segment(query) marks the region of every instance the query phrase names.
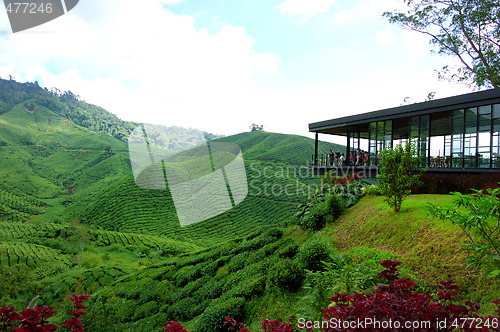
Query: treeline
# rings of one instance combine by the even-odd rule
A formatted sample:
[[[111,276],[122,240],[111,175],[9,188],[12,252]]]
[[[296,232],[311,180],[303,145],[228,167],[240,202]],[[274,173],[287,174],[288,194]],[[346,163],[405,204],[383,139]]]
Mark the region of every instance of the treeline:
[[[33,112],[41,106],[45,107],[63,117],[78,125],[96,132],[106,133],[122,141],[126,142],[130,132],[138,126],[138,123],[124,121],[102,108],[95,105],[89,104],[82,100],[80,96],[70,91],[63,92],[56,88],[49,89],[40,87],[38,81],[22,83],[15,81],[11,76],[9,80],[0,78],[0,114],[6,113],[17,104],[24,103],[27,110]],[[192,135],[200,132],[196,130],[173,127],[168,130],[175,132],[174,141],[172,143],[172,136],[166,146],[172,145],[176,146],[179,144],[175,140],[181,133],[180,143],[186,134]],[[219,138],[222,136],[205,132],[201,132],[205,139],[209,140]],[[173,133],[168,132],[169,135]]]
[[[107,133],[120,140],[126,141],[128,134],[138,125],[134,123],[123,121],[116,116],[97,106],[89,104],[81,100],[79,96],[70,91],[62,92],[56,88],[49,90],[46,88],[41,88],[37,82],[31,83],[32,82],[19,83],[12,79],[6,80],[0,78],[0,114],[4,113],[8,111],[17,104],[25,102],[25,107],[30,111],[34,111],[41,106],[45,107],[78,125],[89,129],[96,132]]]

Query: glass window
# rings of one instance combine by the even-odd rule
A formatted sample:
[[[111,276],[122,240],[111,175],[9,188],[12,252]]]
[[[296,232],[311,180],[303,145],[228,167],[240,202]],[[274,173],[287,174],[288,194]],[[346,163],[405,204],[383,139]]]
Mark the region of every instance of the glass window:
[[[458,168],[462,168],[463,166],[463,134],[453,134],[452,137],[452,167]]]
[[[500,104],[494,104],[496,105],[492,105],[492,118],[500,118]]]
[[[477,157],[478,163],[478,167],[483,168],[489,168],[490,166],[490,160],[491,156],[490,152],[491,136],[490,132],[482,132],[478,134],[478,152]]]
[[[459,111],[454,111],[452,117],[452,133],[455,134],[459,134],[463,133],[464,127],[464,114],[463,110],[457,110]]]
[[[471,134],[466,134],[464,138],[464,167],[469,168],[475,168],[476,166],[476,159],[477,137],[477,133],[469,133]]]
[[[376,138],[376,124],[377,123],[373,122],[371,123],[370,124],[369,130],[370,140],[375,140]]]
[[[493,122],[493,130],[494,134],[496,132],[500,132],[500,119],[494,119],[492,120]]]
[[[445,136],[444,153],[444,159],[445,159],[443,167],[450,167],[452,166],[451,147],[451,143],[452,137],[451,135],[447,135]]]
[[[500,118],[495,118],[491,121],[493,121],[493,127],[492,138],[491,149],[492,167],[495,168],[500,168]],[[497,115],[500,116],[500,105],[496,104],[498,105],[493,105],[493,117],[495,117],[495,112],[498,111]]]
[[[479,131],[488,131],[488,133],[491,129],[491,106],[483,106],[478,108],[478,111]]]
[[[488,133],[491,129],[491,122],[490,115],[492,114],[487,114],[489,115],[480,115],[479,118],[479,131],[488,131]]]
[[[492,136],[492,147],[491,151],[492,163],[492,167],[495,168],[500,168],[500,133],[498,132],[494,132]]]
[[[468,108],[466,109],[465,110],[465,123],[470,124],[475,124],[477,121],[477,108]]]
[[[384,129],[384,122],[380,121],[378,122],[377,123],[377,140],[379,141],[383,141]]]
[[[386,120],[385,122],[384,141],[384,146],[387,147],[392,147],[392,120]]]
[[[423,115],[421,116],[420,117],[420,128],[423,129],[428,129],[429,127],[429,122],[430,116],[428,115]]]
[[[482,106],[478,108],[478,114],[481,115],[487,115],[491,114],[491,105],[486,105],[488,106]]]

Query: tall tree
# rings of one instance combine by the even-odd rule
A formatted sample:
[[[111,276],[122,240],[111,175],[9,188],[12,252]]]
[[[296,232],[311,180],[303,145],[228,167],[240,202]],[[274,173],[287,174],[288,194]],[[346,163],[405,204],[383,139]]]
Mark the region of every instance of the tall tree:
[[[406,13],[397,11],[383,13],[384,17],[388,18],[391,23],[396,24],[406,29],[425,34],[431,37],[431,44],[437,48],[439,54],[456,56],[462,64],[456,68],[444,67],[439,73],[440,78],[444,78],[454,81],[463,82],[477,87],[500,88],[500,4],[499,0],[402,0],[409,8]]]

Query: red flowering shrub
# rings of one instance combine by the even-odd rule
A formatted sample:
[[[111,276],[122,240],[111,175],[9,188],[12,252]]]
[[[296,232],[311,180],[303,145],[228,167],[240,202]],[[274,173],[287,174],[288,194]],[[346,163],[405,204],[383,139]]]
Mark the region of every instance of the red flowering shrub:
[[[20,320],[20,315],[15,312],[15,308],[13,307],[3,307],[1,308],[0,309],[0,331],[8,331],[9,326],[15,321]]]
[[[349,174],[343,177],[333,177],[332,180],[332,184],[336,185],[347,186],[350,182],[359,180],[363,179],[356,173],[354,172],[351,174]]]
[[[86,311],[86,306],[84,306],[82,302],[88,299],[89,294],[82,294],[78,295],[73,294],[70,297],[74,305],[75,311],[70,311],[69,313],[73,318],[63,323],[63,328],[71,331],[72,332],[83,332],[84,329],[82,321],[80,317],[86,314],[85,309]]]
[[[249,328],[244,327],[244,324],[242,323],[237,322],[236,320],[230,317],[226,317],[226,319],[224,323],[224,325],[229,325],[228,330],[228,331],[233,332],[251,332],[247,329]]]
[[[188,332],[187,330],[183,328],[183,326],[179,323],[175,321],[168,321],[166,326],[164,327],[164,331],[169,332]]]
[[[57,313],[53,311],[54,307],[44,306],[36,306],[32,309],[26,309],[20,312],[19,316],[16,318],[21,322],[18,328],[11,329],[12,332],[48,332],[57,330],[58,328],[56,325],[48,323],[48,319]]]
[[[44,306],[36,306],[33,308],[29,308],[22,311],[19,314],[15,312],[15,307],[0,307],[0,331],[5,332],[9,331],[14,332],[46,332],[55,331],[59,328],[57,326],[48,322],[48,319],[55,315],[54,307]],[[73,332],[83,332],[83,325],[80,316],[86,315],[85,309],[87,308],[81,303],[84,301],[91,295],[87,294],[84,294],[82,295],[70,295],[76,311],[70,311],[69,314],[73,316],[73,318],[63,323],[63,328],[68,329]],[[15,321],[19,321],[19,327],[15,328],[10,328]]]
[[[438,330],[451,331],[460,328],[467,331],[471,330],[500,331],[498,317],[483,317],[478,316],[479,304],[467,301],[464,305],[456,305],[452,303],[453,292],[460,288],[450,280],[441,282],[438,288],[438,300],[434,302],[431,295],[410,291],[416,284],[408,278],[402,279],[397,278],[398,274],[397,267],[402,263],[395,261],[386,261],[381,263],[386,269],[377,276],[388,281],[388,285],[380,285],[374,288],[375,292],[368,295],[362,294],[337,293],[330,300],[335,304],[324,310],[324,319],[332,323],[322,330],[325,331],[391,330],[397,330],[417,327],[419,331],[434,331]],[[491,302],[498,304],[500,301],[496,300]]]

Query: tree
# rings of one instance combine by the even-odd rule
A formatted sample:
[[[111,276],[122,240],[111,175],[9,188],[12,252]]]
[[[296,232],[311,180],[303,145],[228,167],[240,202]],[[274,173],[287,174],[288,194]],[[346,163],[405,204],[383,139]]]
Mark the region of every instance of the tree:
[[[415,143],[410,140],[406,143],[404,149],[400,143],[394,148],[386,148],[379,153],[381,158],[378,179],[379,185],[388,205],[393,208],[395,212],[399,212],[404,199],[411,194],[410,186],[422,183],[419,181],[420,173],[417,166],[421,163],[421,158],[417,156],[417,149]]]
[[[382,14],[392,23],[396,24],[405,29],[425,34],[431,37],[430,43],[438,48],[438,54],[455,56],[460,60],[461,66],[453,69],[446,66],[438,72],[441,79],[446,78],[452,81],[464,82],[476,87],[496,88],[500,87],[500,2],[496,0],[403,0],[409,9],[406,13],[395,11]]]
[[[258,125],[254,123],[252,123],[250,127],[250,131],[254,132],[257,131],[262,131],[264,130],[264,126],[262,125]]]

